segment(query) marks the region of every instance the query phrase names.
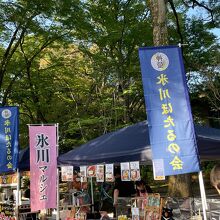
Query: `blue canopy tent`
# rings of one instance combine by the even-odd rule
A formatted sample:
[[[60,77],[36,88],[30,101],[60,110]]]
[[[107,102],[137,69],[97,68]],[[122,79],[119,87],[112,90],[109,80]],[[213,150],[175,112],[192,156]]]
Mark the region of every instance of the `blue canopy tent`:
[[[151,150],[147,122],[143,121],[133,125],[103,135],[90,141],[89,142],[58,157],[58,164],[63,165],[71,165],[75,166],[95,164],[104,163],[116,163],[132,161],[141,161],[139,163],[152,164]],[[220,160],[220,130],[212,128],[196,125],[195,128],[197,138],[199,155],[201,160]]]

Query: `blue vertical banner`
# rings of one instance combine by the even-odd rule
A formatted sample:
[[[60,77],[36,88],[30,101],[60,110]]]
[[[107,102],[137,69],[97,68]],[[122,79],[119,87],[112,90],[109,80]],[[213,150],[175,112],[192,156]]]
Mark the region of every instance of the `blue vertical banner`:
[[[18,107],[14,107],[9,106],[11,107],[0,107],[0,153],[0,173],[9,172],[14,172],[17,168],[19,152],[19,135],[18,128],[19,124],[18,119]]]
[[[153,164],[157,164],[154,168],[156,173],[160,176],[164,175],[165,176],[182,174],[196,172],[200,171],[200,165],[198,155],[197,144],[195,134],[194,127],[189,98],[181,50],[181,48],[177,46],[163,46],[161,47],[154,47],[140,48],[139,52],[145,100],[148,120],[149,132],[153,158]]]

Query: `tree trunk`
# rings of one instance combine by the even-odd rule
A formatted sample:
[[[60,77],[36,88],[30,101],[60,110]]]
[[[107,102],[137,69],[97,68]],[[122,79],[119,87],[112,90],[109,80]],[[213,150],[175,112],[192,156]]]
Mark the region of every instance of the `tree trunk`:
[[[191,175],[189,174],[182,174],[184,175],[179,175],[171,176],[169,177],[168,188],[168,195],[172,197],[190,197],[192,194],[192,188],[190,187],[191,183]]]
[[[153,27],[153,41],[155,46],[166,45],[168,44],[168,35],[166,18],[167,6],[167,0],[149,0],[149,6],[151,11]]]
[[[151,12],[153,27],[153,41],[155,46],[168,45],[168,35],[166,18],[167,6],[167,0],[150,0],[148,1]],[[191,182],[191,175],[189,174],[184,174],[182,175],[171,176],[169,177],[168,190],[168,195],[172,197],[188,197],[193,194],[190,186]]]

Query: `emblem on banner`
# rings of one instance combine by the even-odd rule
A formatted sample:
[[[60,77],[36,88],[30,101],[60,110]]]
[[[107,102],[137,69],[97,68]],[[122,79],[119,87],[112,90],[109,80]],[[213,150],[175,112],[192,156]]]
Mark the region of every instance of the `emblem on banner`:
[[[166,54],[158,52],[154,54],[151,59],[151,64],[154,69],[158,71],[164,71],[169,65],[169,60]]]
[[[2,111],[2,116],[5,120],[6,119],[10,118],[12,114],[10,110],[8,109],[6,109]]]

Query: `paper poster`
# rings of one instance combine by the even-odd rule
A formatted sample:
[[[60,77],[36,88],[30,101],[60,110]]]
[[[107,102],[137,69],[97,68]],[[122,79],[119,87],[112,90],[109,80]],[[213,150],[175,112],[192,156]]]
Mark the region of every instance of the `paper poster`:
[[[131,179],[132,181],[136,181],[140,180],[140,170],[139,161],[134,161],[136,162],[130,162],[130,171]]]
[[[120,163],[121,171],[121,180],[124,181],[130,181],[130,167],[129,162],[124,162],[126,163]]]
[[[64,166],[62,167],[61,168],[61,177],[62,181],[65,181],[63,182],[68,181],[73,181],[73,166]]]
[[[91,165],[93,166],[88,166],[87,169],[87,177],[96,177],[96,165]]]
[[[164,163],[163,159],[157,159],[153,160],[153,168],[154,180],[165,180],[164,167]]]
[[[85,166],[80,166],[80,178],[81,182],[87,182],[87,167]]]
[[[96,168],[96,181],[99,182],[104,182],[104,165],[97,165]]]
[[[132,220],[139,220],[139,208],[135,207],[134,206],[131,210],[132,214]]]
[[[146,219],[161,219],[161,199],[160,194],[156,193],[152,193],[154,194],[148,194],[147,200],[147,204],[145,208],[145,213]]]
[[[105,167],[106,170],[105,177],[106,182],[113,182],[114,180],[114,165],[112,164],[106,164]]]

